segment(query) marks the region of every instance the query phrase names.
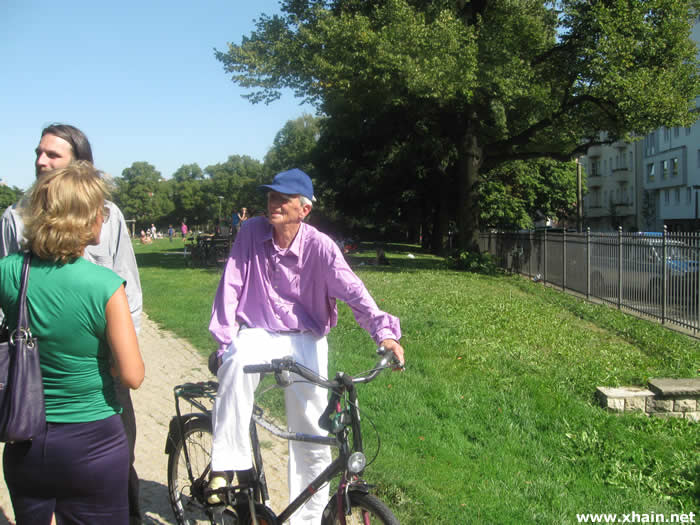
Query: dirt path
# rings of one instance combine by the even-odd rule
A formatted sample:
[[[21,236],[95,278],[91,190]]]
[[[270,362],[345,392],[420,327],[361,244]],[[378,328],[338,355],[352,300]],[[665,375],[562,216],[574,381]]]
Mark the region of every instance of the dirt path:
[[[141,480],[140,493],[141,507],[144,514],[144,524],[173,524],[174,520],[167,496],[167,456],[163,453],[169,422],[174,412],[173,387],[180,383],[211,379],[204,358],[186,342],[159,328],[144,315],[139,341],[146,366],[146,377],[140,389],[132,393],[137,421],[136,468]],[[261,437],[266,473],[271,495],[271,506],[277,513],[287,503],[286,468],[287,444],[261,430]],[[0,525],[14,524],[14,516],[3,477],[0,483]]]

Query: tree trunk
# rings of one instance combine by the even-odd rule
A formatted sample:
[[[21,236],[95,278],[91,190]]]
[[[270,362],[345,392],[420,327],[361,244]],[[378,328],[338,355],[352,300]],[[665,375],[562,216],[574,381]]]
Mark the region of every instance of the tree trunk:
[[[458,227],[457,247],[461,250],[479,253],[479,205],[478,180],[479,172],[482,162],[482,148],[479,146],[474,124],[476,116],[474,114],[467,124],[467,129],[459,145],[459,158],[457,162],[458,196],[457,229]]]
[[[434,179],[437,182],[435,207],[433,217],[433,228],[431,240],[431,253],[438,255],[446,255],[449,248],[449,227],[450,195],[452,190],[452,186],[450,178],[443,170],[438,170]]]

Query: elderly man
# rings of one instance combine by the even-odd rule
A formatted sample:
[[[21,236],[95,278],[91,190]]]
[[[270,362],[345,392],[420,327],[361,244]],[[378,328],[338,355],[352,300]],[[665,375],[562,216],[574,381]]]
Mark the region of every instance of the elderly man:
[[[337,321],[336,298],[350,305],[358,322],[377,343],[393,351],[403,363],[403,349],[398,341],[401,336],[399,319],[380,310],[360,279],[353,273],[336,244],[329,237],[302,221],[310,214],[314,199],[311,179],[301,170],[293,169],[276,175],[271,185],[260,186],[267,191],[267,217],[256,217],[245,221],[234,243],[215,297],[209,329],[219,346],[219,388],[214,408],[214,436],[212,450],[212,467],[215,472],[210,482],[210,488],[220,488],[230,481],[225,475],[225,471],[236,471],[240,482],[248,480],[252,466],[250,441],[248,433],[258,375],[243,373],[243,367],[290,355],[298,362],[318,373],[327,375],[328,353],[326,336]],[[288,424],[290,432],[323,434],[318,422],[327,404],[327,394],[324,389],[305,383],[296,383],[284,390]],[[327,446],[290,441],[289,452],[289,493],[291,501],[330,463],[331,455]],[[290,524],[319,523],[330,490],[327,485],[291,518]],[[216,503],[219,496],[212,496],[211,502]]]
[[[140,281],[134,252],[122,212],[114,203],[105,200],[105,204],[109,209],[109,218],[102,228],[99,244],[86,248],[84,257],[94,263],[111,269],[126,281],[126,294],[133,322],[138,334],[140,326],[142,307],[142,295]],[[35,169],[37,178],[49,171],[65,167],[76,159],[94,162],[90,144],[84,133],[73,126],[64,124],[52,124],[43,130],[36,151]],[[122,418],[130,447],[131,465],[129,479],[129,508],[131,525],[141,523],[139,504],[139,479],[133,466],[136,431],[136,422],[129,389],[117,383],[117,397],[123,409]],[[20,251],[23,238],[24,225],[17,209],[19,202],[5,209],[0,222],[0,257]]]

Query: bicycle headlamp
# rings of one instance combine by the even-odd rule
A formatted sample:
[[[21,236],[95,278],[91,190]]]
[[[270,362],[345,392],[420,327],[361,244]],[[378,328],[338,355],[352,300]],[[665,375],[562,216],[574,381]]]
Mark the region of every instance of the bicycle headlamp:
[[[361,472],[365,468],[366,464],[366,459],[365,455],[361,452],[353,452],[348,459],[347,466],[347,470],[351,473],[356,474]]]

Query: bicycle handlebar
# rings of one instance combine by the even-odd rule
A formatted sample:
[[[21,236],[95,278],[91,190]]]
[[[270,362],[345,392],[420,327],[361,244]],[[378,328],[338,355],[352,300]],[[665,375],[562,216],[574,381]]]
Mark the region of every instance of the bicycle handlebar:
[[[300,365],[291,357],[286,357],[281,359],[274,359],[269,363],[253,365],[247,365],[242,369],[246,373],[279,373],[285,371],[293,372],[305,379],[315,384],[328,389],[333,389],[343,386],[343,383],[337,379],[333,380],[329,380],[322,377],[307,368]],[[379,347],[376,352],[382,357],[369,373],[356,377],[351,377],[341,373],[337,374],[337,378],[343,377],[353,383],[367,383],[375,379],[380,372],[389,367],[403,367],[396,356],[392,351],[388,350],[383,347]]]

